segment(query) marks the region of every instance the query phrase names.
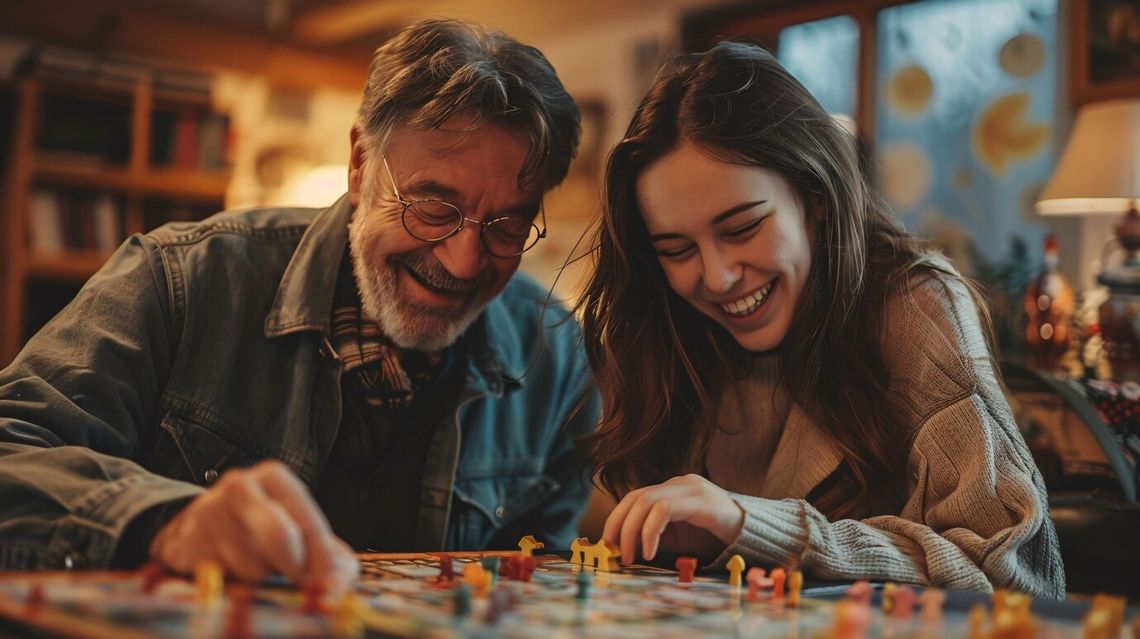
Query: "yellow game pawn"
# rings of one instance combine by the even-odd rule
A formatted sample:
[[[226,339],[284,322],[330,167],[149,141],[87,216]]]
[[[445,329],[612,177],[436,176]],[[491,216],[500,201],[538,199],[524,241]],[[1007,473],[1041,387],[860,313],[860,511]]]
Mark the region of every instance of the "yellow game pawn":
[[[333,619],[333,626],[336,636],[348,639],[356,639],[364,636],[364,626],[361,613],[361,604],[352,592],[343,597],[336,607]]]
[[[1103,610],[1109,614],[1109,630],[1110,636],[1115,637],[1119,635],[1123,625],[1124,616],[1126,605],[1126,600],[1122,597],[1105,594],[1094,594],[1092,601],[1092,610]]]
[[[788,592],[786,606],[795,608],[799,607],[801,594],[803,584],[803,573],[799,570],[793,570],[788,576]]]
[[[984,626],[986,618],[986,610],[984,605],[979,603],[972,606],[969,611],[968,616],[968,639],[981,639],[985,636],[984,631]]]
[[[620,571],[621,550],[618,546],[611,544],[603,539],[598,541],[593,547],[593,556],[596,562],[596,566],[599,571],[610,572],[616,572]]]
[[[523,556],[528,557],[533,556],[533,550],[544,548],[544,544],[536,540],[536,538],[532,535],[526,535],[518,542],[518,546]]]
[[[587,549],[590,548],[588,538],[583,537],[574,539],[570,545],[571,555],[570,562],[584,567],[590,563],[586,560]]]
[[[726,568],[729,573],[729,585],[735,587],[738,591],[742,585],[742,574],[746,566],[744,559],[741,555],[735,554],[727,561]]]
[[[881,609],[883,613],[888,615],[892,612],[894,605],[894,597],[897,587],[896,583],[888,582],[883,586]]]
[[[207,605],[217,602],[221,598],[224,591],[224,573],[222,567],[215,561],[202,561],[195,568],[196,603]]]
[[[483,567],[477,562],[467,563],[464,569],[463,576],[464,582],[468,584],[476,596],[485,596],[490,589],[491,581],[491,577]]]

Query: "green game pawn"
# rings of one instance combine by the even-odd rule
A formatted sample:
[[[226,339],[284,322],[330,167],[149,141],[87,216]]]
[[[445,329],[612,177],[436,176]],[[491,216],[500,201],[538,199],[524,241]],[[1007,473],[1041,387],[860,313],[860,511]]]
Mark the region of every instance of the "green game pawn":
[[[576,581],[578,588],[576,598],[579,602],[585,603],[589,598],[589,592],[593,577],[589,571],[583,570],[577,574]]]
[[[483,557],[481,560],[481,565],[486,571],[490,573],[490,582],[492,590],[496,587],[499,574],[500,564],[501,561],[499,557]]]
[[[453,590],[454,617],[459,618],[465,618],[469,615],[471,610],[472,590],[467,584],[461,584]]]

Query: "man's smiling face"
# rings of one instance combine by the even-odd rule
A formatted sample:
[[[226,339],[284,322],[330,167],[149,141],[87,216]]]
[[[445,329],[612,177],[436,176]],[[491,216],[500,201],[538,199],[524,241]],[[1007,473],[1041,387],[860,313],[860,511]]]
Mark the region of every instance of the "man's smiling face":
[[[500,258],[489,254],[480,239],[480,226],[467,221],[459,232],[440,242],[428,243],[411,236],[401,222],[402,207],[394,189],[407,201],[438,199],[454,205],[468,218],[482,222],[506,215],[521,215],[531,218],[539,211],[542,189],[534,181],[519,190],[519,176],[529,149],[527,139],[501,127],[485,124],[467,131],[468,117],[459,115],[433,130],[397,129],[381,149],[365,148],[360,137],[354,138],[349,190],[357,205],[349,229],[349,244],[362,305],[383,331],[398,347],[435,351],[450,345],[467,329],[488,302],[500,292],[519,267],[520,257]],[[386,156],[392,174],[390,181],[380,154]]]

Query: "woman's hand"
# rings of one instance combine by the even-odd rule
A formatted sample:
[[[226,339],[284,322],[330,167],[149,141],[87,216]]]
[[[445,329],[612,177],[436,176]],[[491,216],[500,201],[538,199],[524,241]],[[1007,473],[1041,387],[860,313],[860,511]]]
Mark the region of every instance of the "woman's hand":
[[[620,546],[623,564],[633,563],[640,543],[641,555],[647,560],[654,559],[660,546],[667,551],[691,553],[702,556],[711,556],[719,553],[737,537],[744,523],[744,511],[724,490],[705,478],[695,474],[671,478],[663,483],[634,490],[625,496],[615,507],[606,520],[603,537],[606,541]]]

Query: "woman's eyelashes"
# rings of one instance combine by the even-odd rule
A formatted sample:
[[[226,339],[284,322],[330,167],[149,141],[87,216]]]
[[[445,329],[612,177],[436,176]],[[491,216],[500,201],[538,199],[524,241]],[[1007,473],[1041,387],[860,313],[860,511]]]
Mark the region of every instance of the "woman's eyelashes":
[[[729,227],[721,233],[726,240],[736,242],[747,240],[754,236],[771,214],[767,214],[753,219],[744,223]],[[655,252],[659,258],[670,260],[683,259],[692,253],[696,245],[690,241],[683,244],[675,244],[655,247]]]

